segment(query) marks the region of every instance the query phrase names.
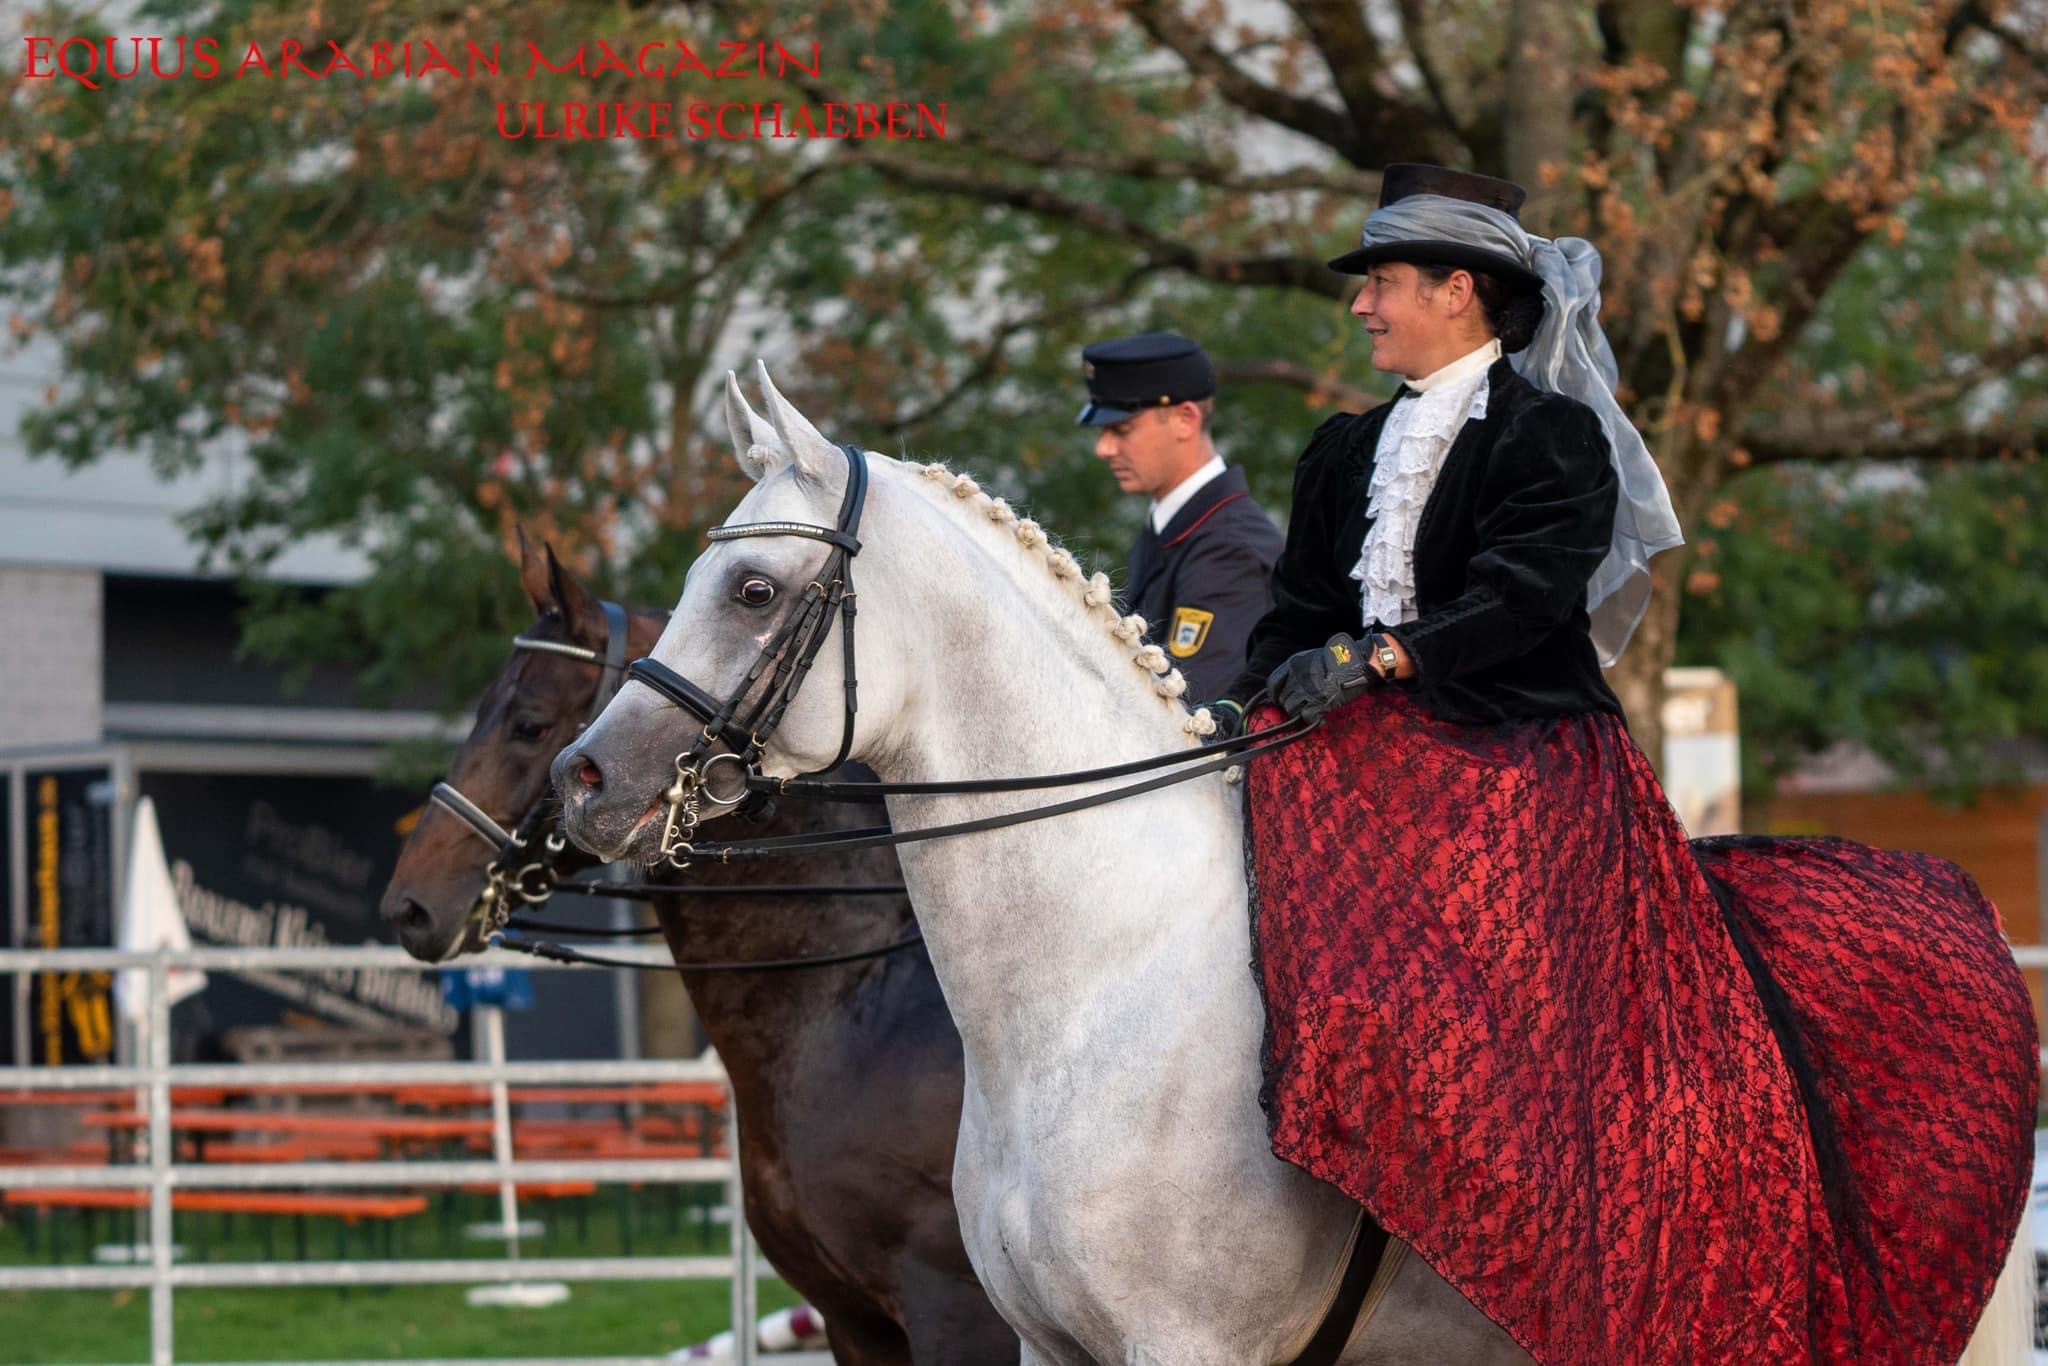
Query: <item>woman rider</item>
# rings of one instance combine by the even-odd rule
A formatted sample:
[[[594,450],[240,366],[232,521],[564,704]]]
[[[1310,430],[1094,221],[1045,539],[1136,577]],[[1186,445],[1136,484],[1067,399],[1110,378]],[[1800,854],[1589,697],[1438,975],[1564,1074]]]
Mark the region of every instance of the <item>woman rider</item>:
[[[1292,717],[1323,720],[1312,737],[1254,765],[1249,787],[1256,965],[1268,1007],[1265,1104],[1277,1154],[1346,1190],[1544,1363],[1953,1361],[1988,1296],[2023,1199],[2034,1087],[2032,1015],[1987,903],[1949,865],[1832,842],[1689,843],[1600,672],[1620,654],[1649,600],[1648,558],[1682,539],[1658,470],[1614,397],[1615,362],[1598,323],[1600,257],[1586,241],[1532,238],[1519,225],[1520,186],[1440,167],[1391,165],[1359,247],[1331,265],[1364,278],[1352,310],[1372,337],[1374,367],[1405,379],[1391,403],[1324,422],[1298,464],[1286,545],[1233,702],[1266,694]],[[1898,1045],[1895,1025],[1870,1019],[1872,980],[1908,1002],[1966,956],[1981,1000]],[[1861,936],[1885,924],[1946,938],[1941,964],[1889,960]],[[1941,1119],[1868,1137],[1856,1110],[1893,1107],[1905,1077]],[[1928,1201],[1928,1168],[1965,1153],[1974,1176]]]

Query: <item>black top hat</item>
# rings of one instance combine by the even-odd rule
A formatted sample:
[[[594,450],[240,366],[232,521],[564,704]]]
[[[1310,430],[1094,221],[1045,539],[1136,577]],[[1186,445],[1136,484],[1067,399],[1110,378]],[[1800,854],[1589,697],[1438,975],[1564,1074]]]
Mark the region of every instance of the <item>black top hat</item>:
[[[1362,274],[1374,263],[1396,261],[1414,264],[1440,265],[1494,273],[1512,284],[1540,291],[1542,278],[1513,256],[1460,242],[1427,239],[1362,246],[1328,262],[1332,269],[1345,274]],[[1415,194],[1430,194],[1470,201],[1517,217],[1527,193],[1521,186],[1507,180],[1425,164],[1399,163],[1384,168],[1379,207],[1385,207]]]
[[[1209,357],[1200,345],[1174,333],[1158,332],[1091,344],[1081,353],[1089,399],[1077,418],[1077,425],[1101,427],[1123,422],[1142,410],[1211,397],[1216,391],[1216,373]]]

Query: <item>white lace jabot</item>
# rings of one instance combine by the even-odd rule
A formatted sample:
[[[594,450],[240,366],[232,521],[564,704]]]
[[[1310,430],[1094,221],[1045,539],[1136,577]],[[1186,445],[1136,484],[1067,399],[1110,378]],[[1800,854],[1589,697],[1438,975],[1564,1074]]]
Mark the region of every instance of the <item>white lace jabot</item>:
[[[1389,626],[1413,620],[1418,615],[1412,553],[1421,515],[1453,440],[1468,419],[1484,417],[1489,394],[1487,371],[1502,354],[1497,338],[1423,378],[1407,382],[1412,394],[1402,396],[1388,415],[1378,441],[1367,509],[1373,519],[1350,577],[1360,582],[1364,621]]]

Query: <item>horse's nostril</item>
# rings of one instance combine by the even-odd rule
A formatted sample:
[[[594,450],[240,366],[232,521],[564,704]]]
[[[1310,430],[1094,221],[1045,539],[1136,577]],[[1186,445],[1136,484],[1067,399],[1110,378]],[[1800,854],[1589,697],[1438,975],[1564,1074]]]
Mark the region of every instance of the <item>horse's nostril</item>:
[[[414,899],[408,897],[404,900],[400,920],[402,928],[415,931],[425,931],[431,927],[432,917],[429,911]]]
[[[585,787],[595,791],[603,786],[604,779],[601,769],[587,757],[581,761],[576,771],[576,776]]]

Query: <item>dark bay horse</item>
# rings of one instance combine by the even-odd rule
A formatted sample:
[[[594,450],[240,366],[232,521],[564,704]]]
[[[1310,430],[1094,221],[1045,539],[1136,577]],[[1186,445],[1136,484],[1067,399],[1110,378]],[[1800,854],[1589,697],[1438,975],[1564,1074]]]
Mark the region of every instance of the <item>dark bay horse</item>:
[[[840,885],[897,884],[901,874],[889,850],[821,854],[761,869],[708,867],[652,876],[689,882],[651,904],[703,1025],[731,1078],[738,1111],[747,1221],[775,1269],[825,1314],[832,1353],[838,1363],[982,1366],[1018,1361],[1018,1339],[982,1293],[964,1249],[950,1189],[962,1092],[962,1047],[922,945],[857,963],[796,971],[693,973],[687,963],[762,961],[828,955],[896,942],[915,929],[906,897],[849,896],[729,899],[693,895],[692,888],[757,883]],[[549,761],[578,734],[601,684],[599,666],[542,649],[518,648],[480,703],[474,728],[452,764],[449,782],[508,830],[547,795]],[[438,803],[431,803],[403,850],[381,909],[413,956],[438,962],[469,938],[490,854],[469,827]],[[540,619],[525,639],[583,646],[603,659],[609,630],[599,600],[552,555],[524,549],[521,579]],[[829,805],[769,817],[760,833],[810,833],[874,821],[876,812],[851,807],[863,820],[836,820]],[[635,610],[628,615],[629,660],[649,652],[668,614]]]

